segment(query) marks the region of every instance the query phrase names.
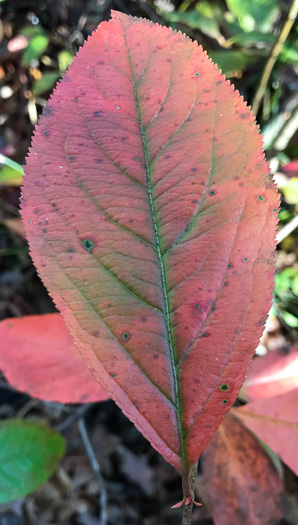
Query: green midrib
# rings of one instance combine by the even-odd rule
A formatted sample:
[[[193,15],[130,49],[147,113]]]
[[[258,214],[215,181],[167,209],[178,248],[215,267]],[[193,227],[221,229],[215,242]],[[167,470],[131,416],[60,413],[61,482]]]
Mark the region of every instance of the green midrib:
[[[177,360],[171,323],[168,292],[166,278],[166,273],[161,250],[160,235],[159,231],[156,211],[153,196],[151,180],[151,173],[147,145],[144,128],[142,121],[142,116],[136,84],[130,56],[125,33],[124,26],[123,31],[129,65],[130,66],[131,78],[134,91],[135,99],[143,145],[145,158],[149,199],[155,235],[157,251],[157,256],[160,268],[165,307],[165,315],[172,368],[174,384],[175,407],[178,431],[181,449],[182,467],[186,474],[188,470],[188,463],[186,447],[186,436],[182,421],[182,403],[180,379],[177,368],[178,362]]]

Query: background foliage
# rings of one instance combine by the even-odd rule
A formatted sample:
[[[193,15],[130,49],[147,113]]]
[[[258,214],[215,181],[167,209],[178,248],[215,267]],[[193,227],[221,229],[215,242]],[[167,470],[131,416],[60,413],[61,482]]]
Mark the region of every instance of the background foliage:
[[[291,2],[272,0],[183,0],[159,0],[147,2],[140,0],[82,0],[40,1],[0,0],[0,122],[3,131],[0,136],[0,153],[17,164],[3,160],[0,173],[0,319],[53,312],[54,308],[33,267],[19,217],[18,205],[21,174],[18,165],[23,164],[34,126],[57,80],[67,68],[78,48],[102,20],[108,20],[111,8],[137,16],[142,16],[183,31],[202,45],[248,102],[252,104],[271,50],[287,18]],[[31,523],[94,524],[98,513],[100,488],[95,480],[81,440],[80,428],[73,424],[85,411],[87,427],[102,467],[109,496],[110,523],[154,525],[162,521],[165,525],[180,522],[169,506],[180,499],[179,477],[154,451],[112,403],[92,404],[76,407],[42,402],[11,389],[2,378],[1,393],[0,419],[15,417],[43,421],[63,431],[68,443],[68,450],[61,468],[47,485],[19,503],[0,507],[0,524]],[[269,352],[286,352],[295,344],[298,327],[298,237],[298,149],[297,138],[298,116],[298,54],[296,21],[275,63],[258,112],[258,119],[264,138],[264,148],[281,195],[280,225],[274,302],[263,338],[257,351],[260,355]],[[276,514],[274,523],[297,524],[298,506],[298,479],[288,467],[283,466],[285,509],[282,520]],[[193,523],[212,524],[211,508],[205,495],[205,488],[201,472],[198,478],[198,493],[205,506],[194,511]]]

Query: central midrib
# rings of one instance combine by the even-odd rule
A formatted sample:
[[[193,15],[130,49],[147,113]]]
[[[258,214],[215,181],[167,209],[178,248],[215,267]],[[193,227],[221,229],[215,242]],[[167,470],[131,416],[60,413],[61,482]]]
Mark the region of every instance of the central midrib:
[[[124,38],[131,75],[131,79],[134,92],[136,108],[138,113],[139,123],[142,139],[145,159],[149,201],[154,228],[158,261],[161,273],[162,288],[164,297],[166,323],[173,377],[174,385],[175,407],[178,432],[181,449],[182,469],[187,469],[188,462],[187,458],[185,434],[182,422],[182,405],[180,379],[177,370],[176,355],[170,318],[170,314],[168,293],[166,281],[166,274],[162,256],[159,231],[156,211],[153,197],[151,179],[151,173],[146,140],[144,129],[142,122],[142,117],[137,89],[133,70],[124,28],[122,25]]]

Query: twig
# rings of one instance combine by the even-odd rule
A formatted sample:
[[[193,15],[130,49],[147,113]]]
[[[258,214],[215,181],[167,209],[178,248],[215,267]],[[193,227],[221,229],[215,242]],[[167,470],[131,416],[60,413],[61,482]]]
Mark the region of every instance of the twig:
[[[98,483],[100,491],[100,518],[99,525],[107,525],[107,494],[104,481],[102,476],[100,467],[96,458],[93,448],[89,439],[84,421],[81,417],[78,422],[78,427],[82,441],[83,443],[93,471],[96,479]]]
[[[63,422],[58,425],[57,425],[56,429],[58,432],[62,432],[87,413],[94,404],[95,403],[87,403],[89,404],[85,404],[81,405],[68,416]]]
[[[298,215],[297,215],[287,224],[280,230],[276,236],[276,238],[277,244],[284,240],[287,236],[291,234],[298,226]]]
[[[287,19],[273,48],[271,52],[262,75],[257,91],[256,91],[252,105],[252,110],[255,115],[257,115],[258,111],[266,89],[266,87],[276,60],[282,49],[282,47],[287,38],[296,18],[298,11],[298,0],[293,0],[292,4],[289,11]]]
[[[280,131],[280,132],[273,145],[273,148],[278,151],[281,151],[286,148],[290,140],[296,132],[298,128],[298,107],[296,107]]]
[[[18,412],[15,417],[20,418],[24,418],[30,410],[34,408],[41,402],[37,399],[33,399],[35,398],[31,399],[27,402],[25,404]]]

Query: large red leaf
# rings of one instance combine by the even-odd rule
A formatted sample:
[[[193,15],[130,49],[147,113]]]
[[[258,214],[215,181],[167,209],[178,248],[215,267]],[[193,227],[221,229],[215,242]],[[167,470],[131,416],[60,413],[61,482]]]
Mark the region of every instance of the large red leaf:
[[[188,473],[235,399],[262,331],[271,300],[275,239],[277,196],[270,180],[254,118],[248,108],[200,47],[182,34],[146,21],[114,12],[112,21],[102,24],[80,51],[69,71],[54,93],[36,130],[28,161],[23,191],[23,218],[34,261],[88,366],[118,404],[158,451],[181,472],[186,485]]]
[[[241,391],[242,396],[251,401],[284,393],[298,387],[298,348],[293,347],[288,354],[284,354],[277,351],[270,352],[264,356],[255,358],[250,366],[248,376]]]
[[[82,361],[59,313],[42,315],[8,319],[0,322],[0,339],[1,343],[0,362],[0,367],[10,384],[15,388],[36,398],[63,403],[83,403],[107,400],[108,396],[104,390],[95,380]]]
[[[208,445],[203,456],[203,472],[204,484],[211,503],[213,519],[216,525],[272,525],[280,523],[281,513],[280,509],[283,490],[282,482],[270,459],[260,444],[250,432],[236,419],[228,414]]]
[[[272,449],[275,453],[279,455],[286,464],[298,475],[298,458],[297,454],[298,446],[298,388],[277,396],[258,400],[250,403],[240,408],[233,409],[233,413],[254,433]]]

